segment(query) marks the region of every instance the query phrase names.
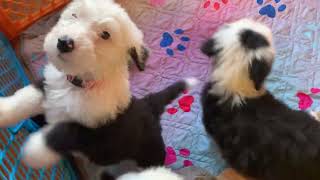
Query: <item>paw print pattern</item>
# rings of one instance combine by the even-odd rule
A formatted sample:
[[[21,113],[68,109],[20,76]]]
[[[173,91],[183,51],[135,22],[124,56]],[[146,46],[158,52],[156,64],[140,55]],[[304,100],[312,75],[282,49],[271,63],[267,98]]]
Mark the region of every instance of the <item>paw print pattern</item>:
[[[313,103],[313,100],[311,96],[310,95],[303,92],[298,92],[296,95],[298,98],[299,99],[298,104],[300,110],[305,110],[311,107]],[[315,95],[320,93],[320,88],[312,88],[311,87],[310,92]]]
[[[318,88],[311,88],[310,90],[312,94],[316,94],[320,93],[320,89]]]
[[[166,48],[166,54],[170,56],[174,56],[175,52],[175,50],[177,50],[181,52],[183,52],[186,50],[186,46],[184,44],[190,41],[190,39],[188,36],[184,36],[184,30],[180,29],[177,29],[173,32],[175,33],[164,32],[162,35],[162,39],[160,43],[160,47],[162,48]],[[179,39],[179,43],[174,47],[171,47],[174,45],[175,39]]]
[[[298,92],[296,95],[299,99],[298,106],[299,104],[299,109],[301,110],[305,110],[309,108],[310,108],[313,103],[313,101],[311,97],[307,94],[302,92]]]
[[[264,1],[265,0],[257,0],[257,3],[262,6],[263,4],[264,6],[259,10],[259,13],[263,16],[265,15],[271,18],[275,18],[276,17],[276,13],[278,12],[282,12],[286,10],[286,5],[284,4],[279,5],[281,2],[281,0],[274,0],[274,3],[270,2],[270,3],[264,5]]]
[[[215,1],[210,0],[206,0],[204,4],[203,3],[203,8],[209,8],[212,4],[212,6],[214,10],[218,10],[220,9],[222,5],[224,5],[228,4],[229,0],[225,0],[217,1],[213,0]]]
[[[149,0],[149,3],[153,6],[161,6],[165,4],[166,0]]]
[[[166,154],[165,161],[165,165],[168,166],[175,163],[177,160],[176,153],[174,149],[174,148],[169,146],[169,147],[166,148]]]
[[[177,156],[174,148],[170,146],[169,145],[166,149],[166,153],[165,164],[167,166],[171,165],[177,162]],[[179,155],[183,157],[184,158],[188,158],[189,157],[191,153],[189,149],[184,148],[179,150]],[[192,161],[191,161],[187,159],[185,159],[183,162],[183,166],[186,167],[193,166],[193,165]]]
[[[190,95],[186,95],[184,96],[178,100],[178,104],[180,109],[184,112],[190,112],[191,110],[192,105],[194,102],[194,97]],[[179,108],[173,107],[167,109],[167,113],[171,114],[172,115],[176,114],[179,110],[177,109]],[[184,92],[185,95],[188,92]]]

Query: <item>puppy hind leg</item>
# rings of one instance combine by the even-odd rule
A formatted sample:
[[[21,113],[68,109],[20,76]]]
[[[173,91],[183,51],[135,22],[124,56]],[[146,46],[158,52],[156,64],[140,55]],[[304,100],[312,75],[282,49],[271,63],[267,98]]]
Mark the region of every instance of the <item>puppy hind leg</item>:
[[[51,130],[53,125],[49,125],[30,135],[27,140],[23,147],[22,151],[23,161],[25,164],[33,168],[39,169],[44,167],[48,168],[57,163],[58,163],[61,158],[60,154],[58,153],[48,146],[47,135],[50,130]]]
[[[159,139],[153,139],[143,146],[140,153],[136,159],[138,166],[142,168],[155,167],[164,165],[165,157],[166,155],[164,141],[163,143],[162,137],[157,138]]]
[[[33,85],[30,85],[16,91],[14,95],[6,97],[0,97],[0,127],[7,127],[15,124],[19,122],[24,119],[31,117],[31,116],[39,114],[43,112],[42,104],[44,97],[43,91],[37,87]]]
[[[23,161],[31,167],[35,168],[50,167],[54,165],[59,162],[62,156],[70,155],[75,152],[82,152],[81,150],[89,146],[90,137],[89,130],[85,127],[77,123],[70,122],[66,123],[49,124],[37,132],[32,134],[28,139],[23,148]]]

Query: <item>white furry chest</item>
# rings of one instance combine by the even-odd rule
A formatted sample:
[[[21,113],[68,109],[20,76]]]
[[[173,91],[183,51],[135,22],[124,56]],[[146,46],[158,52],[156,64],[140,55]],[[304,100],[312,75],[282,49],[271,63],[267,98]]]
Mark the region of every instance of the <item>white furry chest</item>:
[[[67,88],[65,89],[51,89],[46,91],[46,99],[44,103],[45,110],[47,121],[50,123],[65,121],[78,121],[88,126],[96,126],[101,121],[105,118],[107,119],[109,114],[107,110],[109,108],[101,108],[106,107],[106,103],[103,102],[103,98],[95,96],[79,91],[75,90],[72,88]]]
[[[114,118],[117,114],[120,111],[129,104],[130,98],[129,87],[121,85],[118,88],[119,83],[112,86],[107,86],[101,85],[96,88],[88,90],[76,87],[67,80],[65,75],[57,70],[56,68],[51,65],[47,65],[45,72],[45,101],[42,103],[45,110],[46,119],[48,123],[53,123],[67,121],[76,121],[88,127],[95,127],[101,124],[105,123],[109,120]]]

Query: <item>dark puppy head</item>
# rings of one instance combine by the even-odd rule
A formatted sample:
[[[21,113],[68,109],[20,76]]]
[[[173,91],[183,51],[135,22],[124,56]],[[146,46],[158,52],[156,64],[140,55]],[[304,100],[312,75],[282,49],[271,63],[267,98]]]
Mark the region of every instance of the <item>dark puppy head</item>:
[[[211,81],[216,83],[216,92],[232,95],[238,95],[239,99],[247,97],[255,97],[264,92],[264,82],[271,70],[274,57],[274,50],[272,40],[272,33],[269,28],[262,24],[247,19],[243,19],[238,21],[222,26],[209,40],[202,45],[201,49],[204,54],[215,59],[214,70],[211,76]]]

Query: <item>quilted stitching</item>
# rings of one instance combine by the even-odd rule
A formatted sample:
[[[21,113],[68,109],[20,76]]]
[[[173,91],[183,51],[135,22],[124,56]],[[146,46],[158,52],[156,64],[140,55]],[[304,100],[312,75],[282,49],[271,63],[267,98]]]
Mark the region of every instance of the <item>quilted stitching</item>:
[[[145,32],[147,44],[151,47],[153,54],[148,66],[155,67],[144,73],[158,74],[157,88],[141,85],[133,79],[133,92],[140,93],[142,87],[147,92],[146,87],[152,90],[159,90],[179,79],[189,76],[194,76],[205,81],[209,71],[210,61],[198,51],[201,43],[213,33],[217,27],[224,23],[236,20],[242,17],[250,17],[266,23],[271,26],[274,33],[275,43],[278,50],[273,72],[268,81],[268,87],[277,97],[282,99],[294,108],[298,108],[298,99],[295,95],[299,91],[307,91],[312,87],[319,86],[317,69],[319,68],[319,32],[320,11],[316,9],[317,4],[300,0],[275,0],[271,1],[255,0],[248,1],[232,0],[224,5],[222,1],[211,0],[211,6],[205,5],[208,1],[192,0],[168,0],[164,6],[154,8],[149,6],[146,1],[122,1],[125,7],[146,8],[142,11],[132,9],[131,14]],[[199,102],[199,94],[201,87],[192,92],[196,100],[190,113],[186,113],[179,111],[174,114],[164,113],[162,123],[164,130],[163,135],[167,145],[176,149],[187,148],[191,150],[190,160],[196,165],[203,167],[215,174],[219,173],[225,166],[214,144],[211,144],[205,133],[201,121],[201,108]],[[178,28],[183,29],[190,39],[190,44],[186,45],[186,51],[169,57],[160,45],[163,32],[170,32]],[[261,13],[261,9],[267,6],[275,9],[274,15]],[[178,161],[171,167],[178,168],[183,166],[183,158],[178,156]],[[220,2],[220,7],[218,11],[214,6],[214,2]],[[316,100],[312,107],[316,108],[319,104]],[[175,106],[178,102],[173,102],[170,107]],[[313,94],[314,99],[319,99]]]
[[[297,92],[309,93],[311,88],[320,86],[320,43],[320,3],[316,0],[228,0],[167,0],[162,6],[162,2],[154,6],[146,0],[119,0],[139,26],[145,32],[145,41],[152,50],[152,54],[144,73],[133,70],[131,78],[132,90],[135,95],[140,96],[160,90],[180,79],[191,76],[195,76],[204,82],[210,71],[210,60],[199,52],[199,48],[202,42],[207,38],[223,23],[233,21],[243,17],[250,17],[268,24],[273,29],[277,54],[272,74],[269,78],[267,86],[269,90],[292,107],[298,109],[298,103]],[[173,114],[166,113],[162,116],[163,136],[167,145],[173,147],[176,153],[181,149],[189,149],[191,154],[187,158],[177,154],[178,159],[171,167],[176,168],[181,168],[186,160],[191,161],[194,165],[203,167],[216,175],[226,166],[219,154],[216,146],[208,139],[201,122],[201,109],[199,99],[201,86],[188,94],[196,97],[190,112],[184,112],[180,110]],[[172,33],[178,29],[182,29],[190,41],[182,43],[186,50],[180,52],[177,48],[179,37],[175,37],[170,47],[174,52],[173,56],[168,55],[166,48],[160,46],[163,33],[167,32]],[[319,94],[308,94],[315,101],[308,110],[313,109],[317,110],[319,105]],[[178,99],[167,108],[178,107]],[[270,10],[260,10],[268,5]],[[272,6],[276,12],[265,12],[273,11]],[[150,0],[154,3],[158,0]],[[216,3],[220,4],[218,9]]]

